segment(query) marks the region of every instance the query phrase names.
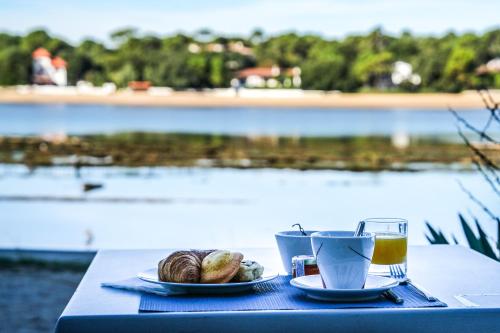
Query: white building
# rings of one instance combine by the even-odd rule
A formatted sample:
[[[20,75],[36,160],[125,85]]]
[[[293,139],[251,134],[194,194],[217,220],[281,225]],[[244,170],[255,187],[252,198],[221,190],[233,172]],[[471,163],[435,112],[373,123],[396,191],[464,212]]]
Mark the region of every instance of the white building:
[[[66,61],[60,57],[56,57],[52,58],[50,52],[43,48],[38,48],[32,53],[33,63],[33,83],[41,85],[48,85],[67,86],[67,78]]]
[[[67,84],[67,78],[66,61],[59,57],[56,57],[52,59],[53,72],[52,75],[52,81],[58,86],[66,86]]]
[[[421,82],[421,78],[419,74],[413,73],[412,65],[406,62],[402,61],[396,61],[393,67],[393,71],[391,75],[391,80],[393,84],[397,86],[405,82],[409,82],[414,85],[419,85]]]

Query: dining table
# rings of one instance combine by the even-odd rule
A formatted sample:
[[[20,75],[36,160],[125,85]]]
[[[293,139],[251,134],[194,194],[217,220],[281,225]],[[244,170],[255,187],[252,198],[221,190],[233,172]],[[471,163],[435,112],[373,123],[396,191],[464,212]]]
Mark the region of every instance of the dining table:
[[[263,309],[247,311],[154,312],[139,312],[141,293],[102,287],[102,283],[136,277],[141,272],[156,267],[158,262],[177,249],[133,250],[99,250],[71,299],[58,319],[55,329],[56,333],[101,332],[234,332],[242,333],[279,332],[306,332],[310,333],[325,332],[378,332],[382,333],[399,332],[409,333],[414,332],[500,332],[500,263],[475,251],[459,245],[431,245],[427,246],[408,246],[408,277],[447,305],[446,307],[412,308],[363,308],[300,310],[275,310]],[[277,248],[234,249],[244,254],[245,258],[256,260],[268,269],[284,272]]]

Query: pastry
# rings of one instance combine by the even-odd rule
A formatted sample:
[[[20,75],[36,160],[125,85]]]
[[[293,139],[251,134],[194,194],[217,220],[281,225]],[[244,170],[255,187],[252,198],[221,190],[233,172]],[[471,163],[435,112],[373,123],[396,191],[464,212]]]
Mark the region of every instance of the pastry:
[[[245,260],[241,262],[239,269],[237,273],[232,280],[235,282],[246,282],[253,281],[261,277],[264,271],[264,267],[258,263],[254,261],[249,260]]]
[[[236,274],[238,273],[243,256],[241,253],[222,250],[218,250],[211,253],[204,258],[201,264],[201,283],[225,283],[231,281]]]
[[[158,267],[158,275],[160,281],[182,283],[199,283],[201,278],[201,265],[204,258],[215,250],[199,251],[201,250],[193,250],[189,251],[178,251],[174,252],[167,257],[159,262]]]

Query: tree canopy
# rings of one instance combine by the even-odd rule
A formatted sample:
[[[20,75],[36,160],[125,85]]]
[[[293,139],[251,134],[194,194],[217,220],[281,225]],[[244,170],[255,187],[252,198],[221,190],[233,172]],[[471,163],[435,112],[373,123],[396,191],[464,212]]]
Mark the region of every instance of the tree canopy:
[[[86,80],[98,85],[110,81],[123,88],[131,80],[147,80],[156,86],[168,86],[176,89],[228,87],[236,71],[247,67],[276,65],[285,68],[300,66],[302,74],[302,89],[355,91],[380,88],[377,82],[391,73],[395,61],[404,61],[413,65],[413,71],[421,76],[421,84],[417,87],[399,86],[398,90],[455,92],[482,87],[500,88],[500,73],[477,76],[477,68],[492,59],[500,57],[500,29],[490,31],[480,35],[469,33],[459,35],[450,33],[440,37],[430,36],[414,36],[408,31],[396,36],[386,34],[379,28],[365,35],[352,35],[340,40],[327,39],[317,35],[289,33],[270,36],[260,29],[256,29],[246,37],[217,36],[208,29],[202,29],[190,36],[182,34],[163,36],[143,35],[133,28],[125,28],[114,32],[110,36],[111,43],[108,45],[89,39],[75,45],[50,35],[45,30],[35,30],[23,36],[0,33],[0,86],[30,83],[31,69],[31,52],[38,47],[44,47],[54,55],[62,56],[68,63],[68,79],[70,84],[74,84],[79,80]]]

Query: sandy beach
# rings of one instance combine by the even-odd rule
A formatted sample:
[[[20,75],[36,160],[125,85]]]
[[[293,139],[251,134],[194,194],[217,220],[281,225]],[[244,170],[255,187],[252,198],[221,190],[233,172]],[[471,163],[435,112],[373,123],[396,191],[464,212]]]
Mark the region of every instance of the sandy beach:
[[[172,92],[165,95],[154,95],[143,92],[121,91],[108,95],[62,94],[53,93],[45,94],[30,92],[19,93],[15,88],[2,88],[0,92],[0,103],[22,103],[26,104],[39,103],[51,104],[55,103],[76,104],[96,104],[142,106],[208,107],[228,107],[241,106],[264,107],[299,107],[338,108],[398,108],[441,109],[447,110],[448,106],[458,109],[475,108],[482,108],[484,105],[478,93],[474,91],[468,91],[456,94],[438,93],[344,93],[332,92],[300,91],[296,94],[285,94],[281,96],[274,92],[268,94],[264,92],[257,94],[247,94],[243,96],[234,96],[225,92],[217,91],[189,92]],[[500,91],[492,92],[493,97],[500,101]]]

